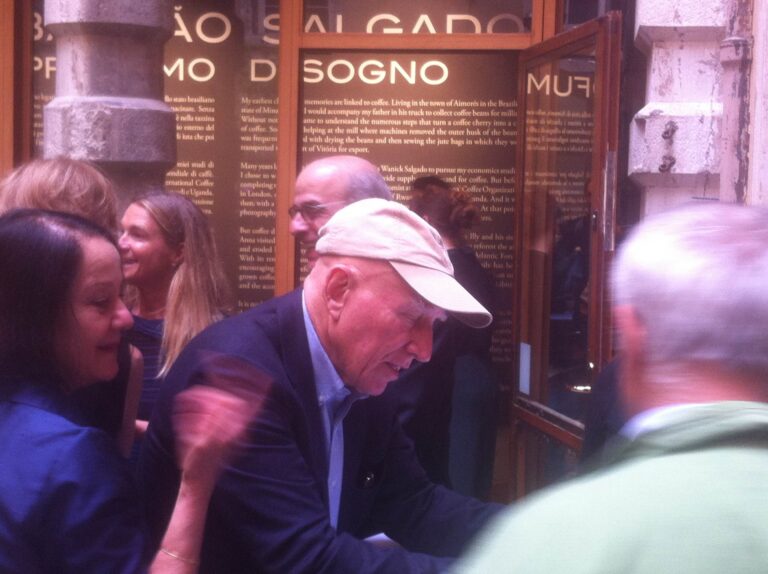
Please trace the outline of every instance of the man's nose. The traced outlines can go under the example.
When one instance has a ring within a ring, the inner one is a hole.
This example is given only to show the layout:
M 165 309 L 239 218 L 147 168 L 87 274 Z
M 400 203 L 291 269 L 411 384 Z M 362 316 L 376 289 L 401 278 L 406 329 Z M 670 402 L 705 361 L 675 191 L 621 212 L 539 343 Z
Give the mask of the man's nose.
M 301 213 L 296 213 L 290 220 L 289 231 L 292 235 L 296 236 L 307 231 L 308 227 L 307 223 Z
M 431 357 L 433 345 L 433 326 L 431 321 L 425 318 L 421 318 L 413 328 L 411 334 L 411 340 L 408 346 L 408 350 L 419 362 L 428 362 Z
M 121 331 L 126 331 L 132 327 L 134 323 L 133 317 L 123 301 L 120 299 L 116 307 L 113 319 L 115 327 Z

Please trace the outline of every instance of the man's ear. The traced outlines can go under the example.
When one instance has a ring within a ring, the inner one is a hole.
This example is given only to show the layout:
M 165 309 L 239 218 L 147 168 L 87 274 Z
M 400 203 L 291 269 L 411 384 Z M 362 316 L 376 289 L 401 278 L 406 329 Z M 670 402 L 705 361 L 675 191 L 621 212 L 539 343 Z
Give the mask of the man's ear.
M 646 339 L 647 335 L 645 325 L 634 308 L 628 305 L 622 305 L 614 307 L 613 312 L 614 321 L 619 333 L 622 351 L 630 355 L 637 354 L 642 355 L 646 347 Z
M 336 321 L 340 318 L 342 311 L 348 300 L 354 279 L 352 269 L 345 265 L 336 265 L 326 275 L 324 294 L 330 320 Z
M 645 393 L 644 389 L 645 373 L 645 355 L 647 351 L 647 331 L 644 323 L 632 306 L 622 305 L 613 308 L 613 315 L 621 343 L 619 378 L 619 386 L 625 407 L 630 414 L 635 414 L 644 408 Z

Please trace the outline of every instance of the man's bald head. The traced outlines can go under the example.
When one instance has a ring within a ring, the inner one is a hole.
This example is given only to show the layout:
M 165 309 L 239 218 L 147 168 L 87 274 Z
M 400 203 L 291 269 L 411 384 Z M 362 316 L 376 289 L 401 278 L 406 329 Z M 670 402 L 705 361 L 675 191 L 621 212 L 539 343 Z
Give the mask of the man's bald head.
M 336 155 L 315 160 L 304 167 L 297 178 L 291 212 L 290 232 L 305 248 L 311 263 L 315 260 L 314 245 L 318 237 L 318 231 L 334 213 L 346 205 L 363 199 L 372 198 L 392 199 L 392 193 L 375 165 L 362 158 L 350 155 Z

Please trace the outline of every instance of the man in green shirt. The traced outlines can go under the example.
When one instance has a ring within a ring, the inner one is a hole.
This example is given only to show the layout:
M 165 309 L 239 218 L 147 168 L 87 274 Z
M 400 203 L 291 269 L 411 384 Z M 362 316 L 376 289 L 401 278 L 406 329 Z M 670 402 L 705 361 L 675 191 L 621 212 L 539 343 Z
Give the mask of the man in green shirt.
M 622 349 L 620 384 L 631 418 L 607 452 L 600 469 L 517 504 L 493 524 L 454 571 L 462 573 L 650 573 L 768 573 L 768 345 L 768 211 L 736 205 L 693 204 L 644 220 L 624 244 L 613 271 L 614 312 Z

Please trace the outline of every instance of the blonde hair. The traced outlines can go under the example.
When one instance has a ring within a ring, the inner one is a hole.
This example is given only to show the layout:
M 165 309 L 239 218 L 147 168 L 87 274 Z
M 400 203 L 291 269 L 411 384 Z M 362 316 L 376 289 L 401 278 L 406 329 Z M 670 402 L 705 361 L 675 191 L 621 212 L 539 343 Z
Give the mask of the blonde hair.
M 164 376 L 187 343 L 199 332 L 231 311 L 231 293 L 218 254 L 214 238 L 205 215 L 191 200 L 179 194 L 170 193 L 152 193 L 133 202 L 147 211 L 158 225 L 167 244 L 172 248 L 183 248 L 183 258 L 173 277 L 168 291 L 161 346 L 163 361 L 158 377 Z M 128 292 L 128 303 L 135 302 L 138 295 L 134 288 Z
M 35 159 L 15 169 L 0 182 L 0 213 L 17 208 L 36 208 L 75 214 L 83 217 L 114 233 L 117 228 L 116 196 L 110 181 L 93 165 L 85 161 L 61 157 L 51 159 Z

